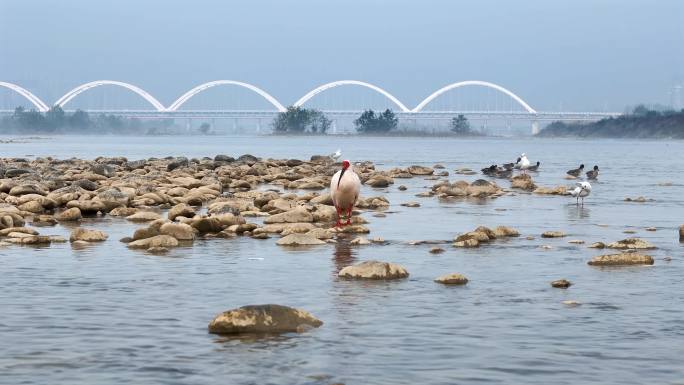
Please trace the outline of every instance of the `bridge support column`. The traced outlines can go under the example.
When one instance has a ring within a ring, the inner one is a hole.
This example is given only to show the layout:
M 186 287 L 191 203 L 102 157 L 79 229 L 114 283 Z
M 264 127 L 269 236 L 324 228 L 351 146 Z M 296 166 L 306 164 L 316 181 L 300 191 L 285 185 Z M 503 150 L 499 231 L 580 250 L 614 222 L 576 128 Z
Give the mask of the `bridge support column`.
M 233 132 L 236 133 L 237 133 L 237 119 L 236 117 L 233 121 Z
M 258 135 L 260 133 L 261 129 L 261 119 L 259 118 L 258 117 L 257 122 L 256 129 Z
M 333 120 L 331 125 L 332 127 L 332 134 L 336 134 L 337 132 L 337 121 L 335 120 Z
M 539 133 L 540 131 L 539 123 L 537 120 L 533 120 L 532 123 L 532 135 L 535 135 Z
M 186 132 L 189 133 L 190 133 L 191 129 L 191 120 L 189 117 L 186 122 Z

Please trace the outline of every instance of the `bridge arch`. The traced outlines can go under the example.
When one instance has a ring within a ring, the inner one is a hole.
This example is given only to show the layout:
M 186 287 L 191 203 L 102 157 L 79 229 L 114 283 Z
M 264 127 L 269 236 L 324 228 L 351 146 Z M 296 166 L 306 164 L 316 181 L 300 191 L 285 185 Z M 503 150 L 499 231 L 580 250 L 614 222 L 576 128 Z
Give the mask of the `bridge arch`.
M 49 110 L 49 107 L 40 99 L 32 93 L 24 88 L 15 84 L 6 82 L 0 81 L 0 87 L 4 87 L 16 92 L 27 99 L 29 101 L 35 106 L 37 110 L 41 112 L 45 112 Z
M 286 109 L 278 100 L 262 89 L 251 84 L 238 81 L 228 80 L 217 80 L 201 84 L 191 89 L 181 96 L 168 107 L 167 111 L 175 111 L 191 98 L 197 94 L 207 89 L 221 85 L 234 85 L 248 89 L 260 95 L 275 107 L 280 112 L 286 111 Z
M 118 81 L 106 80 L 99 80 L 80 85 L 70 91 L 64 95 L 55 102 L 55 105 L 63 108 L 65 104 L 78 95 L 86 90 L 104 85 L 113 85 L 122 87 L 132 91 L 142 97 L 152 105 L 158 111 L 165 111 L 166 109 L 158 100 L 148 93 L 137 86 L 127 83 Z
M 318 94 L 329 89 L 345 85 L 355 85 L 365 87 L 375 91 L 383 95 L 399 107 L 402 112 L 410 112 L 411 110 L 407 108 L 404 104 L 391 94 L 383 89 L 372 84 L 355 80 L 341 80 L 324 84 L 312 90 L 298 100 L 294 104 L 295 107 L 299 107 Z
M 508 89 L 493 83 L 484 81 L 474 80 L 467 81 L 463 81 L 450 84 L 434 92 L 417 105 L 411 112 L 419 112 L 428 104 L 437 97 L 450 90 L 466 86 L 481 86 L 493 89 L 503 93 L 510 97 L 514 100 L 528 112 L 532 114 L 537 114 L 537 111 L 530 106 L 521 98 Z

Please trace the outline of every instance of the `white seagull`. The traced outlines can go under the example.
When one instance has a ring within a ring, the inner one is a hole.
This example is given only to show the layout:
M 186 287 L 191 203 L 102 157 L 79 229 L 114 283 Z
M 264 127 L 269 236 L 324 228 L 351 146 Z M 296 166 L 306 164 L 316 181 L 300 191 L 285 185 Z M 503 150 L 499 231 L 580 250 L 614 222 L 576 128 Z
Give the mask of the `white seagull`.
M 358 176 L 353 170 L 348 159 L 342 162 L 342 169 L 336 172 L 331 179 L 330 186 L 330 192 L 332 200 L 337 212 L 337 220 L 335 227 L 343 226 L 341 219 L 342 215 L 346 213 L 347 219 L 345 225 L 351 225 L 351 220 L 352 210 L 359 196 L 361 186 L 361 182 Z
M 522 153 L 520 157 L 518 158 L 516 163 L 515 168 L 522 170 L 525 174 L 528 169 L 529 169 L 531 164 L 527 157 L 525 153 Z
M 342 149 L 337 149 L 337 151 L 336 152 L 329 155 L 329 156 L 333 161 L 337 161 L 341 156 L 342 155 L 341 150 Z
M 586 197 L 590 195 L 592 188 L 591 184 L 590 183 L 585 181 L 586 182 L 577 182 L 576 185 L 577 186 L 572 192 L 571 190 L 571 195 L 577 199 L 577 205 L 581 204 L 580 203 L 579 200 L 582 199 L 582 204 L 583 206 L 584 197 Z

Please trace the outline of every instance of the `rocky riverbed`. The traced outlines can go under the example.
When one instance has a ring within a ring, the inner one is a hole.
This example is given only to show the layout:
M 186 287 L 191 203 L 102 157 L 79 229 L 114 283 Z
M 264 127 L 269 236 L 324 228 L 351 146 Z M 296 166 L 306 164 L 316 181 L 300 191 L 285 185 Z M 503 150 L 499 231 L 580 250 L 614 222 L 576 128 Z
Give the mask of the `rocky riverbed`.
M 489 150 L 485 140 L 475 156 L 468 147 L 454 155 L 424 151 L 390 160 L 374 156 L 371 150 L 348 156 L 359 161 L 356 167 L 364 181 L 361 204 L 355 209 L 353 226 L 344 231 L 334 229 L 326 186 L 339 165 L 322 157 L 310 158 L 306 149 L 270 144 L 281 152 L 245 148 L 260 157 L 242 157 L 228 145 L 225 158 L 216 149 L 197 153 L 175 150 L 102 152 L 73 159 L 35 148 L 19 150 L 3 160 L 0 266 L 4 284 L 0 299 L 5 315 L 0 325 L 4 343 L 0 370 L 16 383 L 42 375 L 65 380 L 75 370 L 88 370 L 95 380 L 118 378 L 120 365 L 127 363 L 128 379 L 199 383 L 211 372 L 237 382 L 249 373 L 291 383 L 448 383 L 475 379 L 541 383 L 579 375 L 596 376 L 596 362 L 617 381 L 630 382 L 616 357 L 628 358 L 632 368 L 664 382 L 671 377 L 663 370 L 674 365 L 680 311 L 673 290 L 682 278 L 681 261 L 679 179 L 661 173 L 635 178 L 621 167 L 619 146 L 605 150 L 605 172 L 583 208 L 564 195 L 574 181 L 564 179 L 565 159 L 542 155 L 543 170 L 515 180 L 482 177 L 479 156 L 497 160 L 499 146 Z M 524 375 L 529 359 L 539 360 L 540 375 Z M 645 203 L 624 202 L 626 196 L 647 196 Z M 160 158 L 161 151 L 195 156 Z M 157 158 L 139 157 L 136 152 L 157 153 Z M 432 367 L 430 378 L 415 374 Z

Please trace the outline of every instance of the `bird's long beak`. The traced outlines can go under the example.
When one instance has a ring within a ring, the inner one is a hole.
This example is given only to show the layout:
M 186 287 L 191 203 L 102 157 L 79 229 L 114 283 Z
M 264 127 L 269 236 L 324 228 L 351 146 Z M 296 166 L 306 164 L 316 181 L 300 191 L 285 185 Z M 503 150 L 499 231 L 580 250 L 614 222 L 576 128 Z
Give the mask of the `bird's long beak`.
M 339 190 L 339 185 L 341 181 L 341 179 L 344 174 L 346 170 L 346 168 L 343 168 L 341 171 L 340 175 L 338 179 L 337 187 Z

